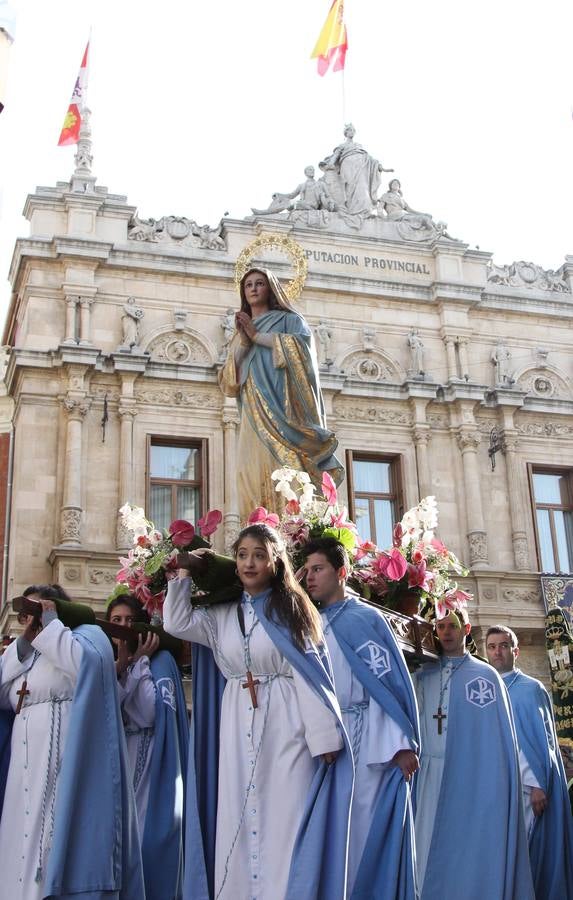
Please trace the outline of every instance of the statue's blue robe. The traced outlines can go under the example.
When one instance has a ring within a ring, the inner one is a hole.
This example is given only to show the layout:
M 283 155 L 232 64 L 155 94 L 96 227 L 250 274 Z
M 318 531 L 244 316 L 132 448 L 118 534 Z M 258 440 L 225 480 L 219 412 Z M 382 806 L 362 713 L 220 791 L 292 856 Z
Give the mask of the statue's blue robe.
M 549 695 L 541 683 L 521 672 L 509 673 L 504 679 L 508 688 L 515 721 L 518 744 L 525 756 L 540 786 L 547 795 L 548 805 L 543 814 L 536 818 L 529 838 L 530 857 L 536 900 L 573 900 L 573 819 L 571 814 L 566 777 L 558 743 Z
M 184 865 L 183 849 L 184 837 L 184 800 L 189 741 L 189 724 L 184 693 L 179 672 L 172 655 L 166 651 L 160 651 L 152 656 L 150 663 L 151 674 L 156 688 L 154 737 L 150 769 L 150 787 L 142 843 L 146 900 L 178 900 L 182 897 Z
M 382 613 L 355 598 L 348 598 L 327 608 L 325 612 L 333 632 L 354 674 L 368 693 L 397 724 L 408 739 L 412 750 L 419 754 L 419 728 L 417 704 L 411 679 L 396 640 Z M 398 766 L 386 771 L 378 802 L 353 889 L 352 900 L 414 900 L 417 896 L 415 867 L 414 830 L 410 788 Z M 373 642 L 384 654 L 384 670 L 379 676 L 373 672 L 368 648 Z
M 345 900 L 347 845 L 353 782 L 353 765 L 350 750 L 341 720 L 328 661 L 314 649 L 303 651 L 293 642 L 287 629 L 266 616 L 264 608 L 265 594 L 253 600 L 257 616 L 268 635 L 291 665 L 309 681 L 323 701 L 338 717 L 346 743 L 332 765 L 317 761 L 316 773 L 308 797 L 301 797 L 302 817 L 292 856 L 287 894 L 282 900 Z M 184 900 L 213 900 L 215 835 L 216 830 L 218 747 L 220 704 L 225 681 L 215 664 L 211 649 L 193 644 L 193 703 L 186 814 L 186 860 Z
M 434 824 L 421 900 L 519 900 L 534 900 L 534 895 L 524 821 L 517 745 L 509 699 L 501 678 L 488 664 L 469 656 L 451 680 L 448 712 L 448 728 L 443 776 L 435 810 L 417 809 L 416 815 L 434 815 Z M 416 678 L 439 677 L 439 663 L 424 665 Z M 424 716 L 432 716 L 435 710 L 421 710 Z

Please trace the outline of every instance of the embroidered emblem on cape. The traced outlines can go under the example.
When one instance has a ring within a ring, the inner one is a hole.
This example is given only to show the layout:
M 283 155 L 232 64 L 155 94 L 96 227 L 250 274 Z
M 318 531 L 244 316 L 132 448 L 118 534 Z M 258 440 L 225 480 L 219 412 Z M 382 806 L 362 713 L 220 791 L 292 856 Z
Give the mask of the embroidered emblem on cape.
M 391 670 L 390 658 L 388 650 L 373 641 L 368 641 L 357 648 L 355 652 L 368 666 L 371 671 L 377 678 L 381 678 Z
M 157 679 L 156 687 L 160 694 L 163 703 L 170 707 L 175 713 L 176 707 L 175 688 L 173 680 L 168 677 Z
M 471 703 L 479 708 L 483 708 L 496 701 L 496 691 L 495 684 L 483 677 L 478 677 L 466 683 L 465 687 L 466 691 L 466 699 Z

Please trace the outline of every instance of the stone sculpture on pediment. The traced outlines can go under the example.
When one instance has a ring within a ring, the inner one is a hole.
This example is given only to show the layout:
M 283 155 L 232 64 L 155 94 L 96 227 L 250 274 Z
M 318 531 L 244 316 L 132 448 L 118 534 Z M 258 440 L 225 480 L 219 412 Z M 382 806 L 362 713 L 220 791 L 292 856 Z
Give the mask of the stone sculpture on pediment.
M 451 237 L 446 233 L 447 225 L 442 222 L 435 223 L 431 215 L 413 209 L 408 205 L 403 196 L 399 179 L 395 178 L 389 182 L 388 189 L 377 201 L 378 210 L 389 222 L 396 222 L 397 229 L 400 235 L 404 240 L 417 242 L 430 240 L 440 236 Z
M 305 181 L 301 183 L 292 191 L 288 193 L 273 193 L 272 201 L 267 209 L 260 209 L 252 208 L 253 214 L 258 216 L 269 215 L 275 215 L 281 212 L 288 211 L 290 220 L 311 226 L 318 227 L 328 224 L 329 218 L 328 213 L 334 211 L 336 205 L 328 190 L 324 179 L 315 180 L 315 171 L 313 166 L 307 166 L 304 171 Z
M 573 399 L 573 389 L 569 381 L 556 367 L 546 365 L 531 367 L 516 373 L 516 387 L 525 392 L 527 396 L 537 399 Z
M 381 351 L 377 349 L 370 349 L 365 352 L 362 348 L 355 348 L 346 354 L 340 364 L 341 371 L 348 379 L 357 379 L 361 381 L 399 384 L 403 382 L 403 377 L 396 363 Z
M 163 218 L 158 221 L 153 218 L 141 219 L 135 214 L 128 225 L 128 240 L 141 241 L 159 242 L 163 236 L 164 222 Z
M 522 261 L 516 261 L 509 265 L 499 266 L 490 261 L 488 265 L 488 274 L 487 279 L 488 283 L 508 287 L 564 293 L 570 293 L 570 289 L 562 269 L 556 271 L 551 269 L 547 270 L 531 262 Z
M 411 329 L 407 338 L 407 342 L 410 349 L 411 359 L 411 365 L 408 371 L 409 375 L 416 379 L 425 378 L 424 357 L 424 344 L 416 329 Z
M 222 251 L 226 250 L 226 245 L 223 235 L 223 221 L 213 228 L 207 224 L 199 225 L 195 220 L 179 216 L 164 216 L 158 220 L 153 218 L 141 219 L 136 215 L 131 220 L 128 227 L 128 240 L 157 243 L 162 242 L 169 242 L 191 246 L 196 248 Z

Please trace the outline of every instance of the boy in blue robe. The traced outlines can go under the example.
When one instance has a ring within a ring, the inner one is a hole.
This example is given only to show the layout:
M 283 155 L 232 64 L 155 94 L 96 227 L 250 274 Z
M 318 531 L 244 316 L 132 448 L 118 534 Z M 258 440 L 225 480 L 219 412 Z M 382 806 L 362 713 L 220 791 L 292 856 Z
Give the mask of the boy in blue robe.
M 304 548 L 307 590 L 321 611 L 325 638 L 331 658 L 336 692 L 353 751 L 355 770 L 355 787 L 351 813 L 348 874 L 348 899 L 375 898 L 379 900 L 413 900 L 417 897 L 410 779 L 418 767 L 419 731 L 417 708 L 412 682 L 395 638 L 382 613 L 352 596 L 345 590 L 349 561 L 345 548 L 333 538 L 322 538 L 311 542 Z
M 474 658 L 466 651 L 465 640 L 471 629 L 465 610 L 460 610 L 436 621 L 436 631 L 442 650 L 440 662 L 424 665 L 414 678 L 419 702 L 422 751 L 416 785 L 416 847 L 422 900 L 533 900 L 534 896 L 521 798 L 521 783 L 515 732 L 509 699 L 500 676 L 486 663 Z M 461 848 L 462 854 L 457 865 L 451 863 Z
M 489 628 L 486 635 L 486 651 L 489 662 L 501 676 L 508 691 L 514 716 L 519 750 L 525 812 L 533 880 L 537 900 L 550 900 L 554 898 L 573 898 L 573 820 L 571 816 L 564 767 L 559 748 L 550 699 L 541 682 L 524 674 L 515 665 L 519 652 L 517 636 L 506 626 L 496 625 Z

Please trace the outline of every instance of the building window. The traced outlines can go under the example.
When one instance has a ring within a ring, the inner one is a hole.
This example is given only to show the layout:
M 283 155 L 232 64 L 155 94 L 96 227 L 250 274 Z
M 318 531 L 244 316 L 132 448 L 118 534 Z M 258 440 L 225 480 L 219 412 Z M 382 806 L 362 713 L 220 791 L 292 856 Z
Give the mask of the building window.
M 573 470 L 559 470 L 547 468 L 530 468 L 530 480 L 535 509 L 535 526 L 540 570 L 546 572 L 565 572 L 569 573 L 573 571 Z
M 148 515 L 158 529 L 168 528 L 171 522 L 177 519 L 185 519 L 195 524 L 204 512 L 204 498 L 206 494 L 205 476 L 206 470 L 206 441 L 180 441 L 176 439 L 151 437 L 149 441 L 149 460 Z
M 362 540 L 371 540 L 381 547 L 389 547 L 392 543 L 392 535 L 394 524 L 402 518 L 403 510 L 400 470 L 400 458 L 347 451 L 347 472 L 348 476 L 350 515 L 355 522 Z

